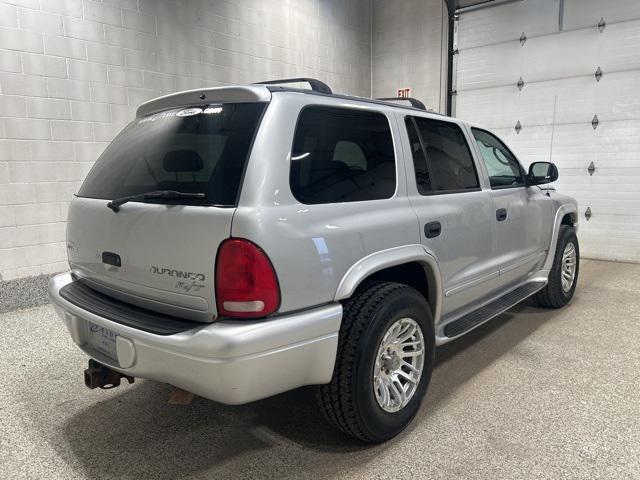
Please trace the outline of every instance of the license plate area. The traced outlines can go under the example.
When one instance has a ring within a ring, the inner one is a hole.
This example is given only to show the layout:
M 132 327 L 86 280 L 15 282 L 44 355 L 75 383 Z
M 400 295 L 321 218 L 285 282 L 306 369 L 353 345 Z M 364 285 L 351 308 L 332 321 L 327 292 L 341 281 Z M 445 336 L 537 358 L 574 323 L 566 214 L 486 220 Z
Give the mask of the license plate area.
M 95 350 L 117 364 L 118 360 L 116 342 L 118 335 L 117 333 L 105 327 L 87 321 L 87 336 L 88 344 Z

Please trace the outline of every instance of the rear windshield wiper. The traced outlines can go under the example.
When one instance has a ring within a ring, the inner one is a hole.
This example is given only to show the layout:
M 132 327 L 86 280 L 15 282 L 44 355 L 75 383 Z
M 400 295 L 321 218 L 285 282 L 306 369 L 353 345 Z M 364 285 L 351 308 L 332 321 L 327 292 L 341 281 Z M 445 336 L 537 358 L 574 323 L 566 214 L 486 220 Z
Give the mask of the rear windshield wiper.
M 107 207 L 111 209 L 115 212 L 119 211 L 121 205 L 131 201 L 153 199 L 202 199 L 206 198 L 206 193 L 193 193 L 181 192 L 169 190 L 163 191 L 154 191 L 118 198 L 108 202 Z

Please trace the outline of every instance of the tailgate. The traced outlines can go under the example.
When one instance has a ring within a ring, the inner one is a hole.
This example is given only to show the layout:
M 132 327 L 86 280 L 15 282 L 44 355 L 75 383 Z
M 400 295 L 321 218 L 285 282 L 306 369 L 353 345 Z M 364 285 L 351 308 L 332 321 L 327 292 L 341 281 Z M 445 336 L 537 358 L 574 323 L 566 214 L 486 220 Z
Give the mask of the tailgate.
M 76 198 L 70 205 L 67 244 L 70 266 L 77 275 L 88 280 L 93 288 L 106 294 L 127 302 L 164 313 L 198 321 L 212 321 L 216 315 L 214 285 L 215 256 L 220 242 L 229 237 L 234 208 L 203 207 L 199 206 L 128 203 L 116 214 L 106 206 L 107 200 Z M 119 258 L 120 267 L 115 265 L 112 258 Z

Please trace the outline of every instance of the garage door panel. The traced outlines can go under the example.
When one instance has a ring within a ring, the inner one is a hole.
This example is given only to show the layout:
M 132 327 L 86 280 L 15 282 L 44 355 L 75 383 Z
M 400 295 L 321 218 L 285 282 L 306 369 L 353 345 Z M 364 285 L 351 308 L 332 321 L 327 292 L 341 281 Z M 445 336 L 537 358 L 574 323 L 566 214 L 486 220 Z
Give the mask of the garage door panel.
M 640 71 L 636 70 L 606 74 L 598 83 L 592 75 L 533 83 L 526 83 L 521 91 L 514 85 L 458 92 L 456 101 L 457 117 L 493 128 L 514 126 L 518 120 L 524 126 L 550 124 L 554 122 L 554 100 L 558 99 L 555 109 L 555 124 L 581 123 L 590 127 L 592 118 L 596 113 L 601 124 L 611 121 L 630 119 L 640 119 Z
M 580 232 L 579 239 L 582 257 L 589 258 L 618 261 L 640 262 L 640 241 L 634 241 L 622 239 L 615 241 L 605 238 L 598 237 L 594 238 Z
M 599 212 L 610 211 L 619 212 L 622 206 L 627 212 L 636 211 L 640 211 L 640 200 L 637 196 L 637 192 L 617 192 L 611 195 L 599 196 L 587 190 L 583 191 L 575 191 L 570 183 L 561 184 L 560 182 L 554 185 L 558 192 L 569 194 L 569 192 L 575 193 L 575 197 L 583 207 L 591 206 L 593 210 L 596 206 Z M 565 183 L 569 177 L 565 175 Z
M 638 157 L 629 155 L 624 158 L 616 156 L 605 159 L 601 156 L 594 156 L 587 157 L 583 155 L 576 155 L 568 154 L 563 156 L 553 155 L 553 162 L 561 164 L 564 169 L 572 168 L 582 173 L 588 172 L 588 167 L 591 161 L 594 161 L 594 166 L 597 170 L 599 175 L 607 175 L 607 170 L 613 168 L 617 169 L 634 168 L 638 167 Z
M 595 185 L 590 176 L 585 172 L 586 176 L 575 176 L 565 175 L 564 169 L 559 166 L 559 171 L 560 179 L 553 185 L 564 187 L 565 185 L 567 190 L 576 188 L 577 187 L 587 187 L 591 188 Z M 620 186 L 630 185 L 637 180 L 635 179 L 631 179 L 627 180 L 627 183 L 623 183 L 618 179 L 611 177 L 604 176 L 599 178 L 598 184 L 606 188 L 607 192 L 606 195 L 614 195 L 613 188 L 617 188 Z
M 578 210 L 579 223 L 578 236 L 583 257 L 625 261 L 640 262 L 640 214 L 621 212 L 619 208 L 606 206 L 595 206 L 580 202 Z M 585 216 L 586 207 L 591 207 L 592 215 L 587 222 Z
M 640 21 L 629 21 L 608 26 L 602 34 L 596 29 L 584 29 L 529 39 L 522 47 L 518 41 L 459 51 L 458 72 L 456 87 L 457 91 L 516 84 L 520 76 L 527 83 L 572 77 L 593 75 L 599 65 L 605 73 L 631 70 L 640 68 Z
M 543 35 L 557 30 L 559 13 L 559 0 L 525 0 L 502 6 L 498 8 L 487 8 L 474 11 L 461 15 L 458 25 L 458 48 L 463 49 L 509 41 L 518 39 L 523 31 L 529 36 Z
M 640 2 L 637 0 L 611 0 L 607 1 L 599 0 L 565 0 L 564 5 L 564 17 L 563 24 L 565 30 L 577 29 L 587 27 L 595 27 L 602 17 L 608 24 L 625 21 L 632 19 L 640 19 Z
M 589 226 L 588 235 L 594 238 L 611 236 L 613 238 L 624 238 L 628 235 L 634 238 L 640 238 L 640 223 L 629 224 L 625 222 L 623 217 L 609 217 L 597 216 L 593 217 L 588 221 L 582 216 L 579 220 L 579 231 L 583 227 Z
M 496 45 L 465 50 L 461 49 L 458 55 L 458 62 L 456 86 L 457 91 L 481 88 L 510 85 L 515 85 L 518 80 L 522 66 L 523 59 L 520 42 L 516 41 Z
M 617 198 L 608 197 L 604 198 L 586 194 L 583 194 L 579 203 L 585 207 L 590 206 L 592 209 L 597 208 L 600 213 L 607 211 L 612 211 L 619 212 L 619 207 L 623 207 L 626 209 L 640 210 L 640 201 L 632 194 L 628 193 L 625 195 L 616 195 Z M 632 225 L 636 228 L 640 228 L 640 224 L 627 222 L 627 224 Z M 567 193 L 569 190 L 565 188 L 557 189 L 563 193 Z
M 565 159 L 572 161 L 583 158 L 585 162 L 585 169 L 592 160 L 597 168 L 607 167 L 610 161 L 636 161 L 635 166 L 640 166 L 640 120 L 621 121 L 603 122 L 594 130 L 590 124 L 576 124 L 556 125 L 554 130 L 553 159 L 561 166 Z
M 601 122 L 606 122 L 611 120 L 640 119 L 640 97 L 637 92 L 640 85 L 640 71 L 639 70 L 604 74 L 600 82 L 596 82 L 593 76 L 569 79 L 552 82 L 557 85 L 556 92 L 558 96 L 556 123 L 590 122 L 595 113 Z
M 621 224 L 638 225 L 640 222 L 640 216 L 631 212 L 625 212 L 615 207 L 602 206 L 598 211 L 594 212 L 594 207 L 586 203 L 579 203 L 579 219 L 582 224 L 580 228 L 584 227 L 585 230 L 591 229 L 593 225 L 597 225 L 598 220 L 605 218 L 608 222 L 612 220 Z M 584 214 L 588 207 L 591 207 L 592 211 L 592 216 L 589 221 L 586 220 Z
M 456 115 L 460 118 L 491 128 L 502 128 L 515 127 L 518 120 L 523 125 L 543 125 L 552 123 L 554 107 L 553 85 L 548 84 L 544 85 L 538 84 L 527 87 L 521 91 L 515 85 L 483 89 L 475 91 L 459 92 L 457 96 Z
M 458 92 L 456 98 L 456 116 L 458 118 L 478 124 L 488 128 L 505 127 L 511 123 L 517 114 L 518 107 L 517 102 L 519 97 L 516 95 L 517 89 L 515 86 L 500 87 L 478 90 Z M 496 108 L 496 102 L 501 102 L 501 108 Z
M 640 68 L 640 21 L 631 21 L 611 25 L 602 33 L 592 28 L 560 33 L 533 39 L 525 44 L 523 51 L 526 60 L 523 66 L 523 78 L 527 81 L 540 81 L 586 75 L 592 75 L 599 65 L 604 72 L 610 72 Z
M 611 194 L 611 185 L 603 184 L 594 185 L 588 182 L 573 182 L 570 184 L 565 183 L 562 190 L 569 195 L 585 198 L 590 194 L 595 198 L 607 196 Z M 616 184 L 616 194 L 633 196 L 637 196 L 640 191 L 639 185 L 632 183 L 628 183 L 624 184 Z M 559 185 L 557 183 L 553 185 Z
M 597 179 L 604 179 L 607 177 L 617 177 L 612 180 L 620 182 L 623 178 L 633 177 L 640 177 L 640 167 L 620 168 L 601 167 L 598 171 Z M 563 165 L 563 175 L 570 177 L 571 176 L 584 176 L 585 169 L 581 168 L 579 169 L 570 167 L 568 168 Z
M 621 242 L 627 244 L 627 240 L 631 240 L 634 242 L 640 242 L 640 231 L 629 229 L 623 233 L 623 232 L 612 234 L 610 230 L 606 228 L 598 229 L 592 229 L 585 233 L 585 237 L 596 240 L 608 240 L 611 242 Z

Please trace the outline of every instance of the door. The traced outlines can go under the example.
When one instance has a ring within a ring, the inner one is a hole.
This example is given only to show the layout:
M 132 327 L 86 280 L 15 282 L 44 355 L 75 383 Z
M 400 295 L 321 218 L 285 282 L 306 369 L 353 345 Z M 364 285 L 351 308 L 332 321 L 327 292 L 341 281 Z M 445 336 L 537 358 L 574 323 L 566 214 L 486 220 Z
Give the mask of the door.
M 442 321 L 479 306 L 479 299 L 495 291 L 499 268 L 494 253 L 494 211 L 490 193 L 481 189 L 477 168 L 463 129 L 455 122 L 425 117 L 401 116 L 400 120 L 404 123 L 410 159 L 407 163 L 408 195 L 419 222 L 422 243 L 436 256 L 441 274 L 444 293 L 442 315 Z
M 505 288 L 521 282 L 526 276 L 539 268 L 544 260 L 551 236 L 553 221 L 552 202 L 538 186 L 526 187 L 525 173 L 517 159 L 502 141 L 488 131 L 472 127 L 471 132 L 475 140 L 477 150 L 487 172 L 491 189 L 491 197 L 495 211 L 495 250 L 500 272 L 500 285 Z

